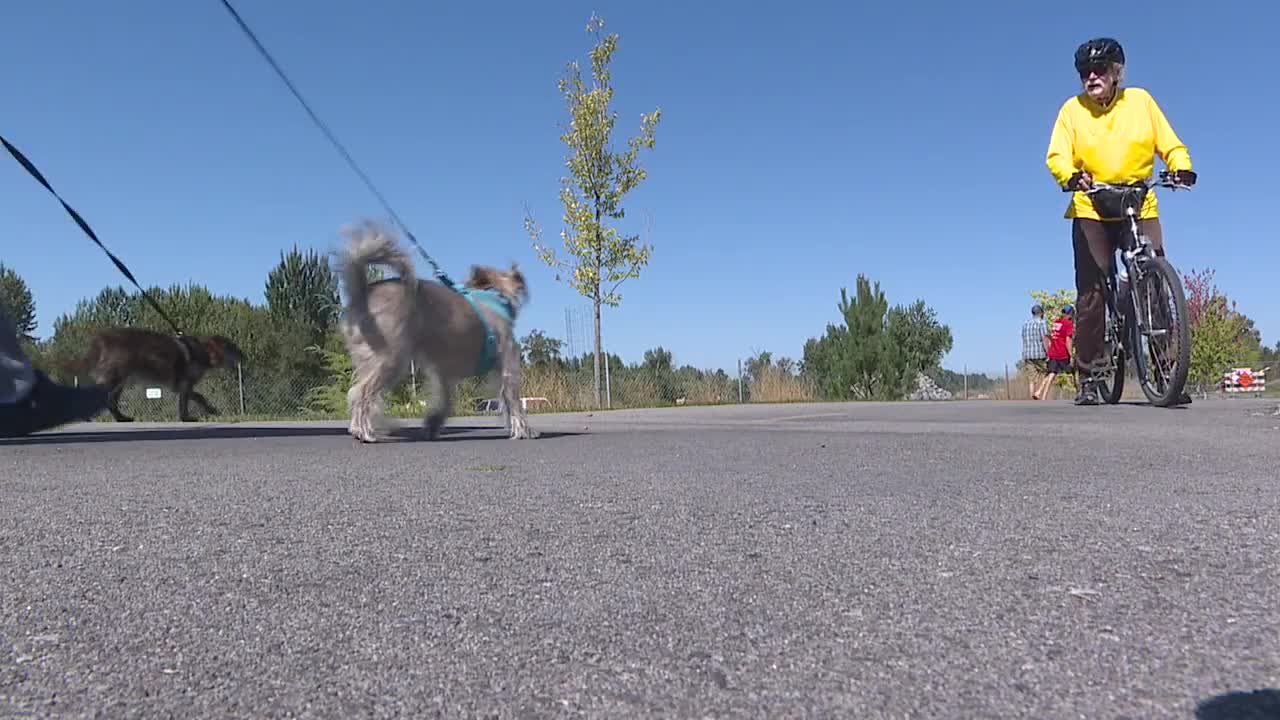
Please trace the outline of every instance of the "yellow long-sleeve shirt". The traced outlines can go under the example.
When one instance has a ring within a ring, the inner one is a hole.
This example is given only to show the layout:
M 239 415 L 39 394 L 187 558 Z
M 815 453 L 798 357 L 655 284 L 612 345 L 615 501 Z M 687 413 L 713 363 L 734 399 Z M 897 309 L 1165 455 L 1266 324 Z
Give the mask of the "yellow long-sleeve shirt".
M 1051 134 L 1046 160 L 1049 170 L 1060 186 L 1064 186 L 1077 170 L 1089 171 L 1094 180 L 1110 183 L 1132 183 L 1151 177 L 1157 153 L 1171 171 L 1193 169 L 1187 148 L 1176 134 L 1153 97 L 1144 88 L 1121 88 L 1111 107 L 1103 108 L 1083 93 L 1069 99 L 1061 106 Z M 1075 191 L 1064 217 L 1100 219 L 1088 196 Z M 1148 193 L 1139 218 L 1158 217 L 1156 193 Z

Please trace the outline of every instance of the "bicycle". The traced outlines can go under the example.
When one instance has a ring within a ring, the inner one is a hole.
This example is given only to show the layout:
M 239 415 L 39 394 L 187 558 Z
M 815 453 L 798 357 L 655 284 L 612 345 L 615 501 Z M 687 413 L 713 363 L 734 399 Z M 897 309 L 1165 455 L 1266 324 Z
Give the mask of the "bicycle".
M 1190 365 L 1190 332 L 1184 289 L 1178 275 L 1166 258 L 1155 255 L 1146 237 L 1139 232 L 1137 214 L 1149 192 L 1156 186 L 1177 190 L 1190 188 L 1173 179 L 1172 172 L 1160 171 L 1158 180 L 1145 179 L 1137 183 L 1114 185 L 1095 181 L 1085 195 L 1099 196 L 1119 206 L 1128 226 L 1120 247 L 1122 263 L 1111 262 L 1104 284 L 1105 311 L 1104 360 L 1088 370 L 1101 398 L 1106 404 L 1117 404 L 1124 387 L 1126 359 L 1131 356 L 1140 386 L 1150 403 L 1166 408 L 1180 397 L 1185 387 Z M 1171 334 L 1176 344 L 1172 365 L 1166 373 L 1168 344 Z M 1171 308 L 1176 317 L 1176 323 L 1165 323 Z M 1127 286 L 1127 293 L 1118 290 L 1117 285 Z

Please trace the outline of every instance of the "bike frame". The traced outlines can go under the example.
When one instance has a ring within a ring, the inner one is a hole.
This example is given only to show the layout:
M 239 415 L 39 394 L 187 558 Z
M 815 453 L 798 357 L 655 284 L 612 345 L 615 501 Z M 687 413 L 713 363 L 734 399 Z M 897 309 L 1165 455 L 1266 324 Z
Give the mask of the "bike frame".
M 1103 371 L 1124 372 L 1124 366 L 1114 367 L 1114 342 L 1120 342 L 1127 358 L 1132 360 L 1140 381 L 1146 381 L 1148 369 L 1146 356 L 1140 351 L 1141 337 L 1158 334 L 1168 334 L 1168 328 L 1156 331 L 1144 327 L 1139 317 L 1137 288 L 1146 275 L 1146 263 L 1155 256 L 1148 238 L 1139 231 L 1138 214 L 1147 194 L 1157 186 L 1165 187 L 1173 190 L 1189 188 L 1172 180 L 1172 175 L 1167 170 L 1160 172 L 1158 180 L 1146 179 L 1132 185 L 1114 185 L 1095 181 L 1084 194 L 1091 195 L 1103 192 L 1117 193 L 1121 200 L 1127 226 L 1123 246 L 1119 248 L 1122 266 L 1116 263 L 1113 249 L 1110 271 L 1106 274 L 1104 284 L 1104 300 L 1108 317 L 1104 334 L 1105 339 L 1107 364 Z M 1117 277 L 1120 273 L 1123 266 L 1128 286 L 1124 299 L 1127 303 L 1128 313 L 1120 312 Z

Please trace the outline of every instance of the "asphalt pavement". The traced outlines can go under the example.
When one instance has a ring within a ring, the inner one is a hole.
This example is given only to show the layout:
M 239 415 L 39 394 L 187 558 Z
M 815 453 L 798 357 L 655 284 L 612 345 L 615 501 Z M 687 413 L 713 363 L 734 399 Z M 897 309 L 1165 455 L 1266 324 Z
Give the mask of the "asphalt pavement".
M 389 443 L 361 446 L 346 436 L 344 423 L 78 425 L 0 446 L 0 717 L 480 717 L 1199 718 L 1280 718 L 1280 420 L 1275 403 L 1240 399 L 1162 410 L 1140 404 L 1078 409 L 1066 402 L 975 402 L 742 406 L 532 416 L 542 439 L 512 442 L 496 418 L 457 419 L 438 442 L 420 441 L 412 423 Z

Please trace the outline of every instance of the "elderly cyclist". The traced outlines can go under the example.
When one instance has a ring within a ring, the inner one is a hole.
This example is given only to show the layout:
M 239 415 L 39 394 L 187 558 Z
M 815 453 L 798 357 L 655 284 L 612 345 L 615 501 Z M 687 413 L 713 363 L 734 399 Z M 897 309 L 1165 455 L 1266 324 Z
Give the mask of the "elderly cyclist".
M 1149 92 L 1139 87 L 1123 87 L 1125 55 L 1120 43 L 1110 38 L 1093 38 L 1077 47 L 1074 62 L 1083 91 L 1065 101 L 1059 109 L 1045 158 L 1050 172 L 1061 187 L 1074 191 L 1064 217 L 1071 219 L 1077 295 L 1076 308 L 1076 370 L 1080 388 L 1076 404 L 1094 405 L 1100 401 L 1091 380 L 1090 367 L 1107 359 L 1102 357 L 1105 328 L 1104 277 L 1109 273 L 1114 249 L 1124 230 L 1123 217 L 1102 217 L 1090 197 L 1079 191 L 1088 190 L 1094 180 L 1111 184 L 1133 183 L 1151 176 L 1157 153 L 1180 184 L 1194 185 L 1196 178 L 1188 151 Z M 1149 193 L 1138 213 L 1139 230 L 1148 238 L 1156 255 L 1165 255 L 1155 193 Z M 1178 402 L 1188 404 L 1191 398 L 1184 392 Z

